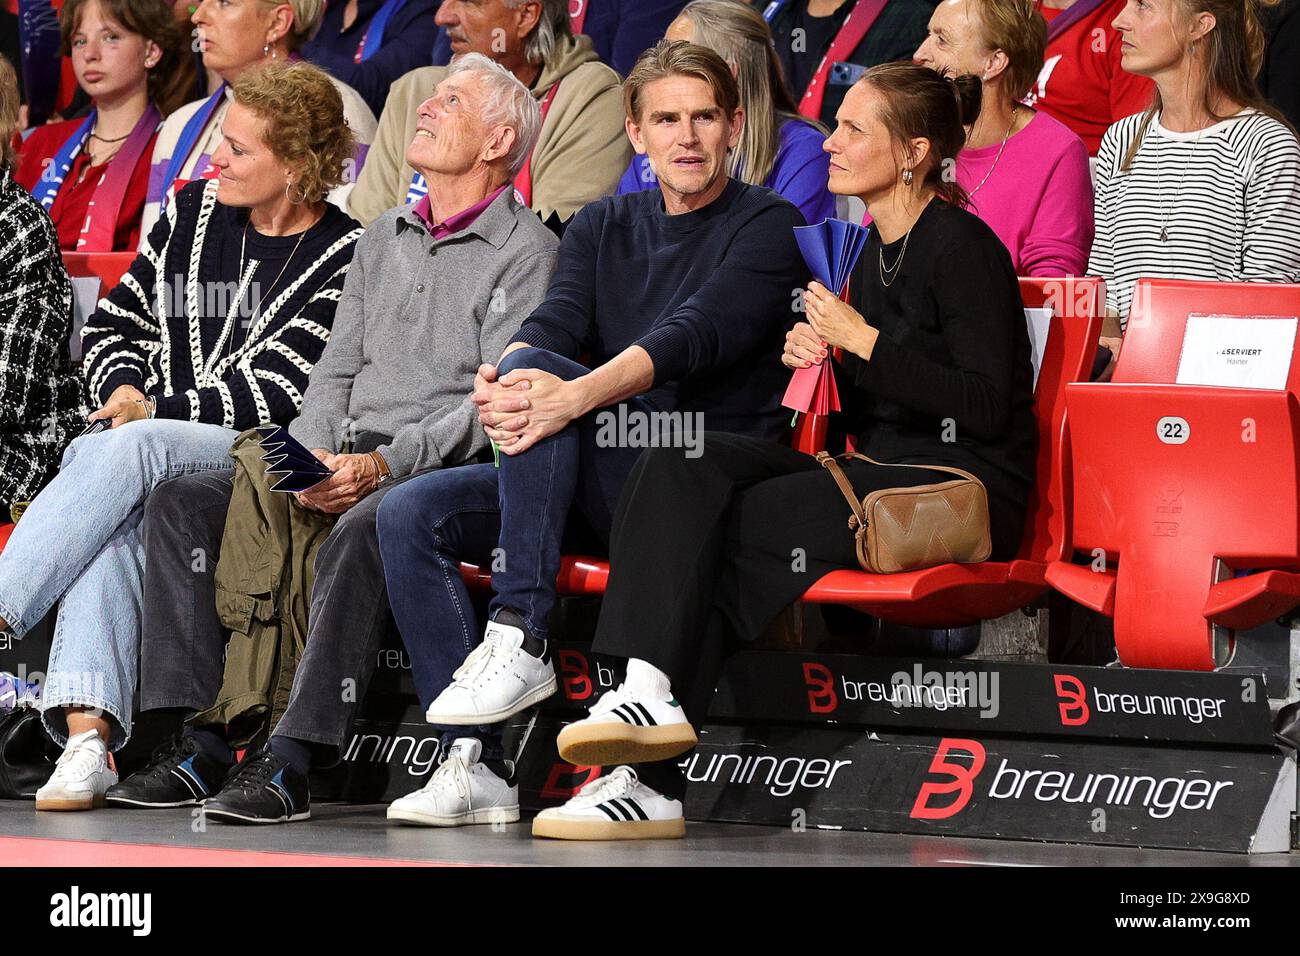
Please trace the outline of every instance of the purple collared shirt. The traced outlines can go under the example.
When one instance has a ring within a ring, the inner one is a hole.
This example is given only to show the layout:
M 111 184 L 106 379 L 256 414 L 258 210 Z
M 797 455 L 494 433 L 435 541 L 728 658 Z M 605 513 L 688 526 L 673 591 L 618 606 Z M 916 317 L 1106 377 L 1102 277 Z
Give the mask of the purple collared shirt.
M 440 239 L 458 232 L 471 226 L 483 211 L 511 184 L 507 183 L 476 204 L 449 217 L 442 223 L 432 223 L 431 202 L 427 194 L 414 205 L 412 211 L 425 225 L 433 239 Z

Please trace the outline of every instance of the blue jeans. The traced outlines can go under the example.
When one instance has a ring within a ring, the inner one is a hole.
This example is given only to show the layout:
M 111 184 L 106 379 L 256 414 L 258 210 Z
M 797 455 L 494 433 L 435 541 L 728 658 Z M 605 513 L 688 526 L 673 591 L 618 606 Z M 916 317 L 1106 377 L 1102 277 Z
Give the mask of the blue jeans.
M 74 440 L 64 454 L 60 472 L 29 506 L 0 557 L 0 614 L 19 638 L 44 618 L 56 601 L 62 600 L 42 695 L 45 724 L 54 740 L 66 742 L 65 706 L 78 705 L 102 709 L 111 722 L 110 748 L 118 749 L 130 735 L 132 702 L 136 686 L 144 565 L 140 526 L 144 502 L 157 483 L 178 475 L 233 467 L 228 452 L 238 433 L 220 426 L 170 420 L 144 420 Z
M 415 478 L 386 495 L 377 512 L 379 540 L 390 604 L 411 661 L 415 687 L 425 708 L 451 681 L 453 673 L 483 638 L 469 594 L 458 569 L 463 560 L 491 570 L 495 593 L 491 611 L 506 607 L 521 615 L 534 635 L 545 639 L 570 511 L 575 505 L 592 531 L 607 545 L 619 494 L 642 449 L 597 443 L 597 412 L 592 412 L 517 456 L 501 455 L 499 468 L 486 464 L 450 468 Z M 541 369 L 569 381 L 588 372 L 584 366 L 544 350 L 528 348 L 514 351 L 500 363 L 501 375 L 515 369 Z M 499 737 L 484 727 L 484 755 L 499 756 Z M 634 397 L 625 403 L 630 411 L 654 412 L 652 404 Z M 445 731 L 443 740 L 472 735 L 462 727 Z

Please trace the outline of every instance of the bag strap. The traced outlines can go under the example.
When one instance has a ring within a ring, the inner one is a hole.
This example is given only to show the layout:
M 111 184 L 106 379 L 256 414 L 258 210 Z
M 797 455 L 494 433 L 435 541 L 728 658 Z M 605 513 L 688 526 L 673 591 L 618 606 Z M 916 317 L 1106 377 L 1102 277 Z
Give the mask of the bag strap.
M 823 451 L 816 454 L 816 459 L 832 476 L 854 514 L 849 523 L 852 529 L 866 526 L 866 516 L 861 503 L 854 489 L 835 457 Z
M 859 459 L 881 467 L 919 468 L 939 471 L 959 476 L 967 480 L 982 484 L 978 478 L 970 472 L 954 467 L 930 464 L 906 463 L 888 463 L 880 462 L 865 455 L 858 453 L 849 452 L 840 457 L 847 459 Z

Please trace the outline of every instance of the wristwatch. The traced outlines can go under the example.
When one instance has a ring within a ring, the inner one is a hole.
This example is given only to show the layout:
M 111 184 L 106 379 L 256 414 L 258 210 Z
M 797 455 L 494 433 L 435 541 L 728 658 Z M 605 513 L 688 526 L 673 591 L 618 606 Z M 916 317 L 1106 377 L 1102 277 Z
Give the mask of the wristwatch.
M 377 451 L 372 451 L 368 454 L 376 464 L 378 470 L 379 480 L 379 485 L 382 485 L 392 477 L 389 467 L 382 454 Z

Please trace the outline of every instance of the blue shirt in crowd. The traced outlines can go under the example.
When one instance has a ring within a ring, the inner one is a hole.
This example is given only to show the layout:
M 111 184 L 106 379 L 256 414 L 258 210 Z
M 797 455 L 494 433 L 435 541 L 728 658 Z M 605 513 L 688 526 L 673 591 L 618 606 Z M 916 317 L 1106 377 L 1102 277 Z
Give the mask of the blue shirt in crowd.
M 397 0 L 402 5 L 389 16 L 379 47 L 364 62 L 355 62 L 358 52 L 376 15 L 386 0 L 359 0 L 357 18 L 346 30 L 342 29 L 346 0 L 337 0 L 327 5 L 319 31 L 303 48 L 301 55 L 357 91 L 377 117 L 381 114 L 391 84 L 408 72 L 431 64 L 434 44 L 440 32 L 434 21 L 441 0 Z

